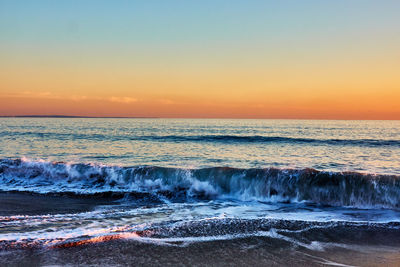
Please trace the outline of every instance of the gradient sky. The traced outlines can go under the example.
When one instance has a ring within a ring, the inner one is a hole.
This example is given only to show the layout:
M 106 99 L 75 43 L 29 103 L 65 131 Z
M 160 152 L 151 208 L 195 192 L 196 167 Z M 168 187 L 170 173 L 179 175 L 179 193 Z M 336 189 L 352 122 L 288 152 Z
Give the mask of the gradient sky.
M 54 114 L 96 116 L 274 118 L 380 119 L 400 119 L 400 1 L 337 0 L 333 1 L 201 0 L 157 0 L 126 1 L 76 0 L 34 0 L 0 0 L 0 115 Z

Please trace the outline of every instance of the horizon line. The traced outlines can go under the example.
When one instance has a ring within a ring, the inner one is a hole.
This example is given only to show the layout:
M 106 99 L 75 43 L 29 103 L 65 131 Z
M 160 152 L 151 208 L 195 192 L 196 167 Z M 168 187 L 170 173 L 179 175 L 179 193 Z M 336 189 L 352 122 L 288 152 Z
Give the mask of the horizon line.
M 64 115 L 0 115 L 0 118 L 84 118 L 115 119 L 226 119 L 249 120 L 345 120 L 350 121 L 354 120 L 371 121 L 399 121 L 400 119 L 344 119 L 336 118 L 338 119 L 330 118 L 271 118 L 240 118 L 234 117 L 230 118 L 226 117 L 154 117 L 132 116 L 94 116 Z

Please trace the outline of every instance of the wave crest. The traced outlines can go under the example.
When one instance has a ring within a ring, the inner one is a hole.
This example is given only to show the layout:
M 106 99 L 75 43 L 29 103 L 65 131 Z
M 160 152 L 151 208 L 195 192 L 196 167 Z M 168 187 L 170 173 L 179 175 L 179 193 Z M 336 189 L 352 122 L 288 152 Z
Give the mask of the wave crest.
M 250 201 L 254 200 L 272 202 L 306 201 L 323 205 L 344 206 L 351 206 L 365 208 L 377 207 L 390 208 L 400 208 L 400 177 L 393 175 L 364 174 L 353 172 L 326 172 L 313 169 L 280 169 L 274 168 L 252 169 L 241 169 L 225 167 L 218 167 L 198 169 L 169 168 L 150 166 L 125 167 L 78 163 L 74 164 L 58 162 L 32 161 L 21 159 L 14 160 L 2 159 L 0 163 L 0 191 L 21 191 L 45 194 L 71 194 L 83 196 L 91 196 L 106 193 L 121 195 L 128 193 L 136 193 L 166 197 L 172 200 L 221 199 L 231 199 L 241 201 Z

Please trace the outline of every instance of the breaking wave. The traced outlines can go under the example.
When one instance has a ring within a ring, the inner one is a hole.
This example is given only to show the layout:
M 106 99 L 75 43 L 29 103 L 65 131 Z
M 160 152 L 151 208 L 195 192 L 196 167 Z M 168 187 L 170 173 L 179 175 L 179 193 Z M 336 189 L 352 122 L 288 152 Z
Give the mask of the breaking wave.
M 328 172 L 311 169 L 279 169 L 275 168 L 243 169 L 224 167 L 219 167 L 196 169 L 169 168 L 150 166 L 124 167 L 93 164 L 34 161 L 23 159 L 0 159 L 0 190 L 5 192 L 10 191 L 29 192 L 43 194 L 64 194 L 84 197 L 103 196 L 111 196 L 120 197 L 128 195 L 157 197 L 169 200 L 194 201 L 208 199 L 228 199 L 240 201 L 293 202 L 303 201 L 322 205 L 341 206 L 350 206 L 364 208 L 400 208 L 400 177 L 393 175 L 364 174 L 355 172 Z

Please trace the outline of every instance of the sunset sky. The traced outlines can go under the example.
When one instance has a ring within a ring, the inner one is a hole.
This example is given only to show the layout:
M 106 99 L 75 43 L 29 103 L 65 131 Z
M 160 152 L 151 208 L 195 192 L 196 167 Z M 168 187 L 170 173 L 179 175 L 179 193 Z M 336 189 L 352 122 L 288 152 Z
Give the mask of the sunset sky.
M 57 115 L 108 116 L 230 118 L 301 118 L 332 119 L 400 119 L 400 1 L 337 0 L 333 1 L 203 0 L 148 0 L 134 1 L 64 0 L 32 1 L 0 0 L 0 115 Z

